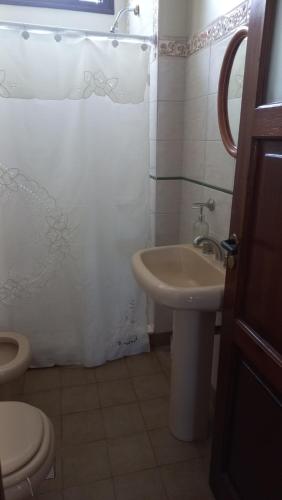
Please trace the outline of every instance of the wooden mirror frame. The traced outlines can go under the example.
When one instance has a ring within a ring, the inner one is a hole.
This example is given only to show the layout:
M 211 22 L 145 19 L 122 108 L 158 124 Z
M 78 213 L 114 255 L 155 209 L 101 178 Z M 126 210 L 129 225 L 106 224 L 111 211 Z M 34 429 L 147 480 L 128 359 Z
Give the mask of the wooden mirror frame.
M 228 96 L 230 77 L 235 57 L 241 43 L 248 35 L 248 27 L 244 26 L 236 31 L 227 48 L 223 61 L 220 74 L 218 92 L 218 119 L 221 136 L 224 145 L 227 151 L 232 157 L 236 158 L 238 149 L 233 138 L 230 126 L 228 111 Z

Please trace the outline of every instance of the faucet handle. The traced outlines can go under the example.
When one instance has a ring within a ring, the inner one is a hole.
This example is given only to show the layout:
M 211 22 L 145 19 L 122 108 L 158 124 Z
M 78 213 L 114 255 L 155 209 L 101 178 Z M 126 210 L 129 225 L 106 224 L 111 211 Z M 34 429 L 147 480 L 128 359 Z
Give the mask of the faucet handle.
M 214 211 L 215 209 L 215 201 L 212 199 L 210 199 L 206 202 L 196 202 L 192 204 L 192 208 L 195 209 L 199 209 L 197 208 L 203 209 L 205 207 L 209 209 L 210 211 Z

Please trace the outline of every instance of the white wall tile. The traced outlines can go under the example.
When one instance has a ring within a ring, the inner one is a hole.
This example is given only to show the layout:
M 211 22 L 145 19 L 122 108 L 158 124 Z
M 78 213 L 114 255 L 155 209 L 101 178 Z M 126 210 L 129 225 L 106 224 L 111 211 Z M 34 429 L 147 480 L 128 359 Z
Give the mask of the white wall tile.
M 184 121 L 184 140 L 195 140 L 199 141 L 204 140 L 206 136 L 207 116 L 207 98 L 208 97 L 204 96 L 199 98 L 193 99 L 185 102 Z
M 234 8 L 241 3 L 241 0 L 190 0 L 187 2 L 188 6 L 187 29 L 189 36 L 198 31 L 204 28 L 213 21 L 220 16 L 228 12 Z
M 188 4 L 187 0 L 159 0 L 159 32 L 160 36 L 187 36 L 187 16 Z
M 205 168 L 205 172 L 204 179 L 206 183 L 225 188 L 226 189 L 233 190 L 234 179 L 235 165 L 235 160 L 228 154 L 223 145 L 221 141 L 206 141 Z
M 155 246 L 156 242 L 156 220 L 155 213 L 150 213 L 150 225 L 149 240 L 148 245 L 149 247 L 154 246 Z
M 157 144 L 156 140 L 150 140 L 149 152 L 150 160 L 150 174 L 152 175 L 156 175 L 157 159 Z
M 198 97 L 204 96 L 208 94 L 209 69 L 210 59 L 210 47 L 197 52 L 191 56 L 187 58 L 186 71 L 186 92 L 185 96 L 186 100 L 192 99 Z
M 158 58 L 156 58 L 151 62 L 150 67 L 150 94 L 149 92 L 150 97 L 150 101 L 156 101 L 158 98 Z
M 159 101 L 158 106 L 158 123 L 157 138 L 160 140 L 183 140 L 183 115 L 184 111 L 183 106 L 183 102 L 171 101 Z
M 179 213 L 156 213 L 156 244 L 159 246 L 174 244 L 177 244 L 179 240 L 179 224 L 180 220 Z
M 153 32 L 153 4 L 152 0 L 141 0 L 140 3 L 140 16 L 134 16 L 133 14 L 129 14 L 128 20 L 129 30 L 130 33 L 151 35 Z M 129 0 L 128 5 L 134 7 L 139 1 L 133 0 Z
M 170 100 L 177 101 L 175 100 L 183 101 L 185 97 L 185 75 L 186 59 L 181 57 L 165 57 L 159 57 L 158 78 L 159 82 L 158 97 L 161 100 Z
M 149 181 L 149 201 L 150 211 L 151 213 L 155 213 L 156 211 L 156 182 L 155 180 L 150 178 Z
M 217 94 L 212 94 L 208 96 L 207 117 L 207 130 L 206 139 L 215 141 L 216 140 L 221 140 L 221 137 L 218 122 L 218 115 L 217 98 Z
M 181 180 L 160 180 L 156 182 L 156 212 L 161 213 L 179 213 L 180 209 L 181 193 Z
M 157 157 L 157 164 L 156 169 L 157 175 L 162 177 L 167 177 L 180 176 L 182 171 L 182 163 L 183 145 L 183 141 L 156 141 Z
M 156 101 L 151 101 L 149 104 L 149 134 L 150 140 L 156 140 L 157 136 L 157 130 L 158 110 L 158 102 Z
M 184 141 L 183 148 L 183 167 L 182 176 L 186 177 L 201 181 L 204 180 L 205 174 L 205 153 L 206 141 Z

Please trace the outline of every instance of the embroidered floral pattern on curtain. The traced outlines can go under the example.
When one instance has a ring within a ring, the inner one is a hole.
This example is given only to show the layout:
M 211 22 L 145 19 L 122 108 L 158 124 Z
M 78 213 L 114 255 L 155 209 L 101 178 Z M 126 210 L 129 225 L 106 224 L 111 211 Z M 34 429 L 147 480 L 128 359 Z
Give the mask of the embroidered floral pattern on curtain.
M 58 100 L 63 99 L 87 99 L 93 94 L 102 97 L 108 96 L 113 102 L 122 103 L 138 103 L 143 101 L 147 81 L 148 63 L 150 50 L 147 44 L 124 40 L 117 41 L 104 38 L 71 36 L 66 34 L 57 42 L 53 34 L 47 32 L 40 34 L 32 32 L 20 32 L 16 30 L 8 30 L 1 33 L 0 54 L 0 96 L 5 98 L 46 99 Z M 131 71 L 136 65 L 141 71 Z
M 20 331 L 31 340 L 34 364 L 38 366 L 79 363 L 88 366 L 98 365 L 108 360 L 149 350 L 146 320 L 146 301 L 131 272 L 131 257 L 134 252 L 147 244 L 149 231 L 148 175 L 148 102 L 145 98 L 150 50 L 139 43 L 122 41 L 115 48 L 110 40 L 63 37 L 58 44 L 51 35 L 31 33 L 26 40 L 17 31 L 0 31 L 0 308 L 0 329 Z

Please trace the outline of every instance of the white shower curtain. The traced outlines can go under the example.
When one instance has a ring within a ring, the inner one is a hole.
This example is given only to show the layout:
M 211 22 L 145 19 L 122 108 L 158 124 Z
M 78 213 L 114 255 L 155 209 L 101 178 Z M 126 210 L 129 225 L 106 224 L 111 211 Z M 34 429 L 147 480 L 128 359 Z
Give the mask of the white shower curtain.
M 86 366 L 94 366 L 115 358 L 148 350 L 148 338 L 146 327 L 145 299 L 135 282 L 131 270 L 131 256 L 138 249 L 147 245 L 148 236 L 148 103 L 145 98 L 149 48 L 139 43 L 120 42 L 118 47 L 110 41 L 65 37 L 57 43 L 51 34 L 6 32 L 0 34 L 0 306 L 0 329 L 22 332 L 31 340 L 34 364 L 40 366 L 80 363 Z

